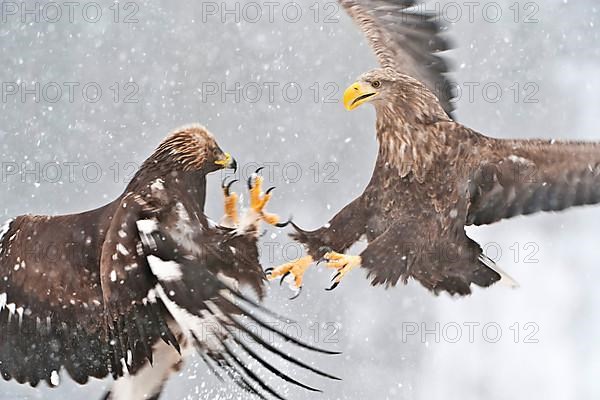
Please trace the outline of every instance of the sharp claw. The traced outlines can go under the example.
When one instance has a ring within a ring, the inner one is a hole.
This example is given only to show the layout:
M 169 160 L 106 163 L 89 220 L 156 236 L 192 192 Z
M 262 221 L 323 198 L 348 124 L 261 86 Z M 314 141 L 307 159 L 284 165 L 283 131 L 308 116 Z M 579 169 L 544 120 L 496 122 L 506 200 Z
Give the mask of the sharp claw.
M 336 282 L 329 288 L 324 290 L 328 291 L 331 291 L 335 289 L 339 284 L 341 282 Z
M 222 183 L 222 189 L 223 189 L 226 196 L 229 197 L 230 195 L 230 190 L 232 185 L 239 181 L 236 179 L 232 180 L 231 182 L 226 185 L 225 183 L 228 178 L 225 178 Z
M 265 167 L 259 167 L 248 179 L 247 183 L 248 185 L 248 189 L 250 189 L 250 191 L 253 187 L 253 178 L 261 172 L 264 168 Z
M 228 184 L 226 188 L 227 188 L 227 191 L 229 191 L 231 187 L 234 183 L 238 182 L 238 179 L 235 179 L 233 180 Z
M 331 251 L 328 251 L 324 253 L 323 257 L 320 258 L 316 265 L 318 266 L 320 263 L 325 262 L 329 262 L 330 260 L 325 257 L 325 254 L 329 253 Z M 320 252 L 321 251 L 325 248 L 321 247 L 323 248 L 320 248 Z
M 286 222 L 282 223 L 278 223 L 273 226 L 275 226 L 279 228 L 284 228 L 291 224 L 293 219 L 293 218 L 291 215 Z
M 333 278 L 331 280 L 333 283 L 341 274 L 341 273 L 339 270 L 334 277 L 333 275 Z
M 302 291 L 302 287 L 301 285 L 298 289 L 298 292 L 293 296 L 288 300 L 293 300 L 299 297 Z
M 224 177 L 221 183 L 221 188 L 224 189 L 226 188 L 226 184 L 225 184 L 228 178 L 226 175 L 225 179 Z
M 284 274 L 280 280 L 280 285 L 281 287 L 286 277 L 292 273 L 288 272 Z
M 271 193 L 275 188 L 276 187 L 270 187 L 265 193 L 265 195 L 267 195 Z
M 267 268 L 264 272 L 266 273 L 264 274 L 270 275 L 274 270 L 274 268 L 272 267 Z

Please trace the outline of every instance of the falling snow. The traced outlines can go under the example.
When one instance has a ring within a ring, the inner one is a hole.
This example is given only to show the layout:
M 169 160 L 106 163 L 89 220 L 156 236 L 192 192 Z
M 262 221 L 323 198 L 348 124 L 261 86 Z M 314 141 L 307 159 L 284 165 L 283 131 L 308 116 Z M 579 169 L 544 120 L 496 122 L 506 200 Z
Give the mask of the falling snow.
M 71 103 L 64 93 L 59 102 L 16 97 L 0 102 L 0 159 L 4 168 L 13 162 L 18 168 L 15 174 L 3 169 L 0 193 L 0 222 L 20 214 L 56 214 L 78 212 L 100 206 L 120 195 L 140 164 L 166 134 L 178 126 L 198 121 L 215 133 L 221 147 L 236 157 L 242 173 L 268 163 L 275 163 L 264 184 L 278 187 L 268 208 L 310 230 L 324 225 L 336 212 L 361 193 L 369 180 L 377 152 L 373 110 L 367 107 L 348 113 L 339 102 L 343 89 L 361 73 L 377 65 L 363 37 L 344 14 L 337 23 L 316 23 L 310 16 L 292 24 L 278 18 L 253 23 L 202 19 L 200 2 L 140 1 L 136 24 L 115 23 L 108 18 L 94 24 L 85 21 L 23 24 L 14 17 L 0 23 L 0 82 L 78 82 L 99 84 L 103 94 L 97 102 L 83 100 L 80 89 Z M 600 208 L 588 208 L 567 213 L 515 219 L 492 227 L 467 230 L 489 252 L 498 251 L 495 261 L 522 284 L 518 290 L 497 286 L 460 300 L 432 296 L 413 282 L 388 290 L 371 288 L 363 271 L 355 270 L 335 292 L 324 292 L 330 271 L 317 268 L 306 274 L 302 296 L 291 302 L 288 288 L 270 285 L 266 305 L 299 322 L 302 339 L 344 353 L 335 357 L 310 356 L 310 364 L 342 376 L 344 382 L 312 381 L 301 370 L 292 375 L 325 391 L 323 399 L 418 399 L 451 398 L 496 400 L 518 396 L 548 399 L 599 398 L 600 392 L 594 372 L 600 370 L 600 352 L 591 350 L 600 336 L 600 293 L 594 285 L 600 278 L 597 262 Z M 599 139 L 598 108 L 600 101 L 600 56 L 597 0 L 539 3 L 538 23 L 522 23 L 528 10 L 522 10 L 517 24 L 510 8 L 515 0 L 500 0 L 506 18 L 491 24 L 477 15 L 472 23 L 465 17 L 449 28 L 457 48 L 450 53 L 462 91 L 457 114 L 459 121 L 495 137 Z M 229 385 L 223 386 L 194 356 L 166 388 L 165 399 L 234 399 L 247 397 Z M 0 393 L 6 398 L 32 399 L 99 398 L 111 381 L 94 381 L 82 388 L 53 370 L 49 379 L 58 389 L 24 387 L 12 382 L 0 382 Z M 303 90 L 297 102 L 287 101 L 278 89 L 272 102 L 265 91 L 258 101 L 206 95 L 207 84 L 236 84 L 257 86 L 269 81 Z M 261 256 L 265 267 L 276 265 L 301 254 L 302 250 L 288 241 L 287 230 L 271 230 L 262 240 Z M 436 323 L 462 326 L 463 339 L 453 343 L 420 333 L 403 337 L 407 326 L 434 329 Z M 208 178 L 207 213 L 216 221 L 222 214 L 219 173 Z M 471 344 L 465 323 L 498 323 L 503 337 L 496 343 L 486 342 L 478 329 Z M 268 382 L 294 400 L 315 398 L 274 379 Z M 503 90 L 499 102 L 484 101 L 482 86 L 496 82 Z M 530 321 L 538 325 L 537 343 L 525 344 L 523 326 Z M 15 313 L 18 305 L 0 293 L 0 307 Z M 138 221 L 138 227 L 151 233 L 154 221 Z M 465 83 L 477 82 L 471 102 Z M 513 338 L 515 322 L 521 324 L 518 344 Z M 538 89 L 528 103 L 528 82 Z M 233 189 L 243 194 L 245 175 Z M 350 251 L 356 255 L 365 245 L 360 243 Z M 110 281 L 117 282 L 117 271 L 110 272 Z M 20 263 L 9 268 L 32 268 Z

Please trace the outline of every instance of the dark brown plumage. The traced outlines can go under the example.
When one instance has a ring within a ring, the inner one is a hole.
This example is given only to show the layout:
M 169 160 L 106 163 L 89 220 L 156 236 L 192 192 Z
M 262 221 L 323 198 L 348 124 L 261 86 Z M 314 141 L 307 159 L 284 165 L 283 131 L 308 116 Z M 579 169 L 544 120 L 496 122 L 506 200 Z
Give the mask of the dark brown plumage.
M 253 313 L 269 313 L 236 290 L 238 285 L 250 286 L 262 299 L 265 278 L 258 260 L 257 235 L 261 214 L 251 209 L 253 218 L 245 218 L 245 224 L 226 228 L 212 223 L 204 214 L 207 174 L 236 163 L 220 149 L 212 135 L 200 126 L 191 126 L 172 133 L 145 162 L 121 196 L 102 208 L 84 213 L 64 216 L 21 216 L 6 224 L 0 234 L 0 371 L 3 377 L 36 386 L 42 380 L 55 387 L 63 368 L 78 383 L 86 383 L 89 378 L 120 377 L 107 397 L 114 400 L 157 398 L 166 379 L 182 363 L 180 352 L 195 348 L 213 371 L 221 370 L 243 389 L 261 397 L 266 393 L 282 398 L 248 367 L 246 358 L 254 361 L 288 382 L 313 390 L 273 368 L 247 345 L 240 334 L 248 335 L 261 347 L 299 366 L 325 376 L 331 377 L 288 356 L 249 330 L 239 317 L 245 315 L 256 325 L 290 342 L 316 350 L 275 329 Z
M 331 289 L 335 288 L 349 271 L 359 266 L 365 268 L 373 285 L 393 286 L 400 280 L 415 279 L 431 291 L 462 295 L 471 294 L 471 284 L 487 287 L 504 277 L 511 285 L 516 284 L 482 253 L 481 247 L 466 235 L 464 226 L 487 224 L 515 216 L 542 211 L 557 211 L 573 206 L 600 202 L 600 145 L 593 143 L 562 143 L 546 140 L 503 140 L 486 137 L 452 120 L 448 113 L 448 99 L 433 93 L 432 76 L 428 61 L 431 49 L 427 44 L 436 43 L 436 29 L 421 30 L 420 42 L 412 40 L 412 35 L 394 36 L 394 32 L 405 31 L 404 6 L 413 5 L 412 1 L 341 1 L 367 36 L 383 68 L 366 73 L 344 93 L 344 104 L 349 111 L 369 101 L 375 107 L 377 116 L 376 127 L 379 151 L 374 173 L 363 194 L 345 207 L 324 227 L 310 233 L 297 227 L 293 238 L 306 245 L 309 256 L 268 271 L 271 279 L 293 276 L 292 287 L 301 288 L 303 274 L 314 260 L 325 260 L 328 266 L 337 270 Z M 359 257 L 342 254 L 364 235 L 369 243 Z M 434 21 L 422 17 L 417 21 Z

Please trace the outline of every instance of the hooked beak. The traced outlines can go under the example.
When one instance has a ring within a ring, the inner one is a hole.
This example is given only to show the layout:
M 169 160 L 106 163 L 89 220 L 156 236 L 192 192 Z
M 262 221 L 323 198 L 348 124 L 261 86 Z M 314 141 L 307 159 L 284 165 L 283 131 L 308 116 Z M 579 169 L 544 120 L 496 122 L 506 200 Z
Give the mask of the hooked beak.
M 235 159 L 228 153 L 224 153 L 223 158 L 216 161 L 215 160 L 215 164 L 219 165 L 222 168 L 226 168 L 233 169 L 235 174 L 237 170 L 237 163 Z
M 343 102 L 345 107 L 348 111 L 352 110 L 356 108 L 362 104 L 368 101 L 373 97 L 380 94 L 376 91 L 369 85 L 362 82 L 356 82 L 346 89 L 343 96 Z

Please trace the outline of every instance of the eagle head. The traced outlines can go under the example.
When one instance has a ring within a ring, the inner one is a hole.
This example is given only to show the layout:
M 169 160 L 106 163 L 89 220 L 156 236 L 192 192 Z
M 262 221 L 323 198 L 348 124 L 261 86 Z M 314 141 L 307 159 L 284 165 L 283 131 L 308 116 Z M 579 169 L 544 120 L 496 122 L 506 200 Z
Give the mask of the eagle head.
M 345 90 L 343 97 L 343 103 L 347 110 L 352 110 L 367 102 L 380 102 L 385 100 L 387 94 L 394 86 L 398 75 L 390 71 L 383 69 L 377 69 L 368 72 L 360 76 L 357 81 Z
M 179 171 L 190 172 L 198 171 L 206 174 L 220 169 L 227 168 L 237 169 L 237 164 L 230 154 L 223 151 L 217 143 L 214 137 L 205 127 L 196 124 L 177 129 L 168 136 L 158 147 L 154 153 L 147 161 L 156 165 L 161 165 L 162 168 L 167 168 L 173 172 Z
M 426 86 L 416 79 L 388 68 L 375 69 L 361 75 L 358 80 L 345 90 L 343 97 L 343 103 L 347 110 L 353 110 L 361 105 L 370 101 L 377 109 L 380 106 L 391 106 L 398 105 L 407 106 L 418 103 L 430 105 L 435 107 L 438 102 L 437 98 Z

